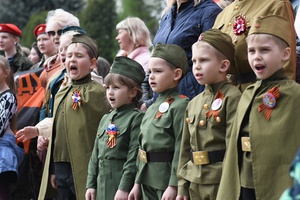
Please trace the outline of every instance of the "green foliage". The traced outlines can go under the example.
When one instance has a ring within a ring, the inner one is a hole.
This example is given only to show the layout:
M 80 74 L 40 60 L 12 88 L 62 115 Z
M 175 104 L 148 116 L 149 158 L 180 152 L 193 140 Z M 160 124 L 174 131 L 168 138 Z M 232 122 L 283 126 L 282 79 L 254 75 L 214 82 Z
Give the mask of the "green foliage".
M 116 14 L 115 9 L 115 2 L 111 0 L 89 0 L 86 8 L 81 12 L 79 16 L 81 25 L 88 33 L 92 38 L 96 40 L 96 41 L 99 46 L 100 56 L 106 58 L 111 64 L 116 54 L 116 47 L 115 34 L 116 36 L 115 29 Z
M 31 15 L 31 16 L 27 24 L 23 30 L 23 35 L 21 39 L 21 45 L 30 48 L 32 44 L 32 43 L 36 41 L 36 39 L 33 33 L 33 31 L 37 25 L 44 23 L 45 23 L 45 21 L 48 11 L 44 11 L 39 13 Z

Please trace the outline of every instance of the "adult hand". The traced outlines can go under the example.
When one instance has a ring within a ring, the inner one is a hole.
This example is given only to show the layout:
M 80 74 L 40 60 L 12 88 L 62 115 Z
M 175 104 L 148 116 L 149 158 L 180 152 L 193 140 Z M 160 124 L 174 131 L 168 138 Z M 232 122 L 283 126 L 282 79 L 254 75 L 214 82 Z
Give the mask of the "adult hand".
M 36 127 L 32 126 L 28 126 L 24 128 L 19 130 L 16 134 L 16 139 L 21 142 L 26 142 L 28 140 L 38 136 L 38 129 Z
M 41 151 L 45 149 L 47 149 L 49 141 L 48 139 L 42 136 L 39 136 L 38 138 L 37 149 Z
M 116 194 L 115 195 L 114 200 L 128 200 L 128 192 L 120 190 L 117 190 Z

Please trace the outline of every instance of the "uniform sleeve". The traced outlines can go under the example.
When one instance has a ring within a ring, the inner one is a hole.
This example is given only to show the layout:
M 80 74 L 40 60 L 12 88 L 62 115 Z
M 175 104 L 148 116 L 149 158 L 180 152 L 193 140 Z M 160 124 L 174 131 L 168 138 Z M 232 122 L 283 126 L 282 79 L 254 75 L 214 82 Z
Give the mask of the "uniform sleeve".
M 184 122 L 182 134 L 182 138 L 180 152 L 179 156 L 178 169 L 178 195 L 183 196 L 189 196 L 189 182 L 180 175 L 180 172 L 185 165 L 186 165 L 189 160 L 189 152 L 191 148 L 190 143 L 190 133 L 188 128 L 188 124 Z M 188 116 L 188 110 L 186 110 L 184 119 L 186 119 Z
M 133 120 L 133 123 L 131 124 L 130 133 L 130 139 L 128 153 L 126 162 L 124 163 L 122 176 L 118 189 L 130 192 L 131 188 L 132 189 L 137 171 L 136 161 L 137 157 L 138 147 L 138 135 L 140 132 L 140 125 L 142 121 L 142 119 L 144 115 L 143 113 L 139 113 Z
M 228 101 L 226 105 L 226 149 L 228 148 L 229 140 L 230 142 L 231 133 L 233 126 L 233 121 L 234 121 L 237 108 L 239 100 L 240 100 L 241 95 L 238 90 L 236 93 L 237 94 L 228 97 Z
M 98 168 L 98 153 L 99 155 L 98 148 L 98 137 L 96 137 L 94 144 L 94 145 L 91 157 L 90 158 L 88 166 L 88 173 L 87 177 L 86 188 L 91 188 L 95 189 L 97 188 L 97 184 Z
M 174 148 L 174 154 L 172 162 L 171 171 L 171 175 L 169 181 L 169 185 L 172 186 L 177 186 L 178 184 L 177 174 L 178 162 L 180 150 L 182 134 L 183 127 L 184 121 L 184 115 L 186 107 L 188 103 L 188 99 L 185 99 L 185 101 L 181 100 L 176 106 L 173 113 L 172 112 L 173 122 L 172 127 L 173 129 L 175 141 Z
M 15 96 L 10 92 L 6 92 L 0 96 L 0 137 L 2 136 L 7 129 L 10 124 L 10 122 L 17 110 L 17 102 Z

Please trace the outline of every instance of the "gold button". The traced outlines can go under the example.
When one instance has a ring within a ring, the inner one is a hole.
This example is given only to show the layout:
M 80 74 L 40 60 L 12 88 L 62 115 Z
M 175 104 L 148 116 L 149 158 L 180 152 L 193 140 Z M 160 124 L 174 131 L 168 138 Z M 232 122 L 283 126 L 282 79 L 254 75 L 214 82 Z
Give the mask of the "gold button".
M 247 23 L 246 23 L 248 27 L 250 24 L 248 21 Z
M 207 109 L 209 108 L 208 104 L 204 104 L 203 108 L 204 106 L 204 109 L 208 110 Z
M 216 117 L 216 121 L 219 122 L 221 121 L 221 119 L 218 115 L 218 117 Z
M 186 118 L 186 123 L 189 123 L 190 121 L 190 119 L 188 118 Z
M 230 22 L 227 24 L 230 26 L 233 24 Z
M 200 126 L 204 126 L 205 125 L 205 121 L 204 120 L 200 120 L 199 124 Z
M 234 9 L 236 10 L 240 7 L 237 6 L 236 5 Z

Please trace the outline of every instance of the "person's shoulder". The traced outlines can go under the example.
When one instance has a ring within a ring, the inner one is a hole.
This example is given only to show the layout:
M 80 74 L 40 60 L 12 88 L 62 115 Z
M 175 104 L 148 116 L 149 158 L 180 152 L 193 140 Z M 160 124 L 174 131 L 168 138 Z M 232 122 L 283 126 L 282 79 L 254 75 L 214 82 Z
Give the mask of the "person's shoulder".
M 195 10 L 206 8 L 204 9 L 213 9 L 222 10 L 216 3 L 210 0 L 204 0 L 206 1 L 202 1 L 202 3 L 200 3 L 195 6 Z

